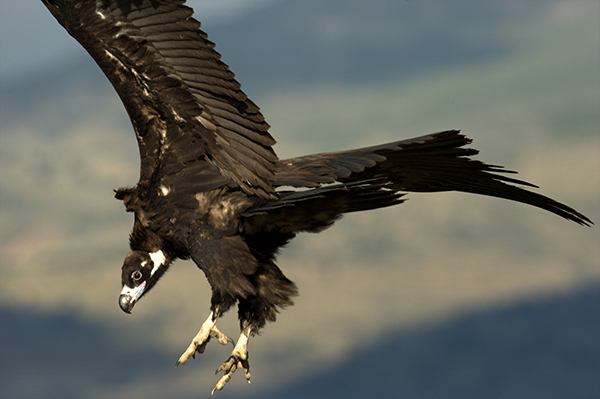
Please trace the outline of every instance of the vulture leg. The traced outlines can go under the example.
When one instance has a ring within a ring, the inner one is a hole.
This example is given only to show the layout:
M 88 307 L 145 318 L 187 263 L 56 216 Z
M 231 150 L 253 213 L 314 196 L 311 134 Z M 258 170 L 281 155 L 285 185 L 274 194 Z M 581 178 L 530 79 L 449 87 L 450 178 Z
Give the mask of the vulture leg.
M 254 275 L 250 277 L 255 289 L 256 294 L 238 298 L 238 314 L 241 333 L 229 358 L 218 368 L 217 373 L 223 371 L 224 373 L 216 385 L 212 392 L 222 390 L 237 369 L 243 369 L 248 383 L 251 378 L 247 347 L 249 338 L 258 334 L 259 330 L 265 326 L 267 322 L 272 322 L 276 321 L 277 308 L 283 308 L 293 304 L 291 297 L 297 294 L 297 289 L 294 283 L 285 277 L 281 271 L 271 259 L 260 259 L 261 262 Z
M 194 357 L 196 352 L 203 353 L 207 345 L 211 338 L 217 338 L 218 342 L 225 346 L 233 340 L 220 332 L 216 326 L 217 317 L 214 312 L 211 312 L 209 316 L 202 325 L 199 332 L 193 339 L 189 346 L 176 363 L 176 367 L 180 364 L 186 364 L 190 357 Z
M 247 328 L 242 331 L 236 344 L 230 356 L 218 369 L 216 373 L 223 371 L 224 374 L 213 389 L 211 395 L 218 390 L 222 390 L 226 384 L 231 378 L 236 370 L 240 368 L 244 369 L 246 380 L 250 383 L 251 374 L 250 373 L 250 367 L 248 357 L 247 346 L 250 334 L 250 329 Z

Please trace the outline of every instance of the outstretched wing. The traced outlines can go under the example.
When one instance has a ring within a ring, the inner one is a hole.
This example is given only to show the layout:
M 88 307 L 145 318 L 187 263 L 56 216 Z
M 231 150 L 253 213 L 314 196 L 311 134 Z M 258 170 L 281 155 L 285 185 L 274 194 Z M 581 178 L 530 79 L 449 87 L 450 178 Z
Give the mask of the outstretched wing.
M 42 0 L 56 18 L 67 30 L 92 56 L 111 82 L 126 108 L 138 139 L 141 161 L 140 186 L 149 186 L 166 175 L 186 176 L 190 182 L 196 173 L 204 176 L 204 190 L 232 183 L 239 185 L 246 193 L 259 195 L 264 198 L 275 198 L 275 193 L 271 183 L 277 158 L 271 146 L 276 143 L 268 132 L 268 126 L 258 108 L 242 91 L 233 74 L 223 62 L 204 32 L 199 30 L 200 23 L 191 17 L 192 9 L 183 5 L 184 0 Z M 219 171 L 206 181 L 207 164 Z
M 536 187 L 529 183 L 509 177 L 499 173 L 514 173 L 499 166 L 489 165 L 469 157 L 478 153 L 475 149 L 463 147 L 472 141 L 458 131 L 451 130 L 407 140 L 354 150 L 311 155 L 278 161 L 274 186 L 282 188 L 286 186 L 317 188 L 298 192 L 282 192 L 278 200 L 247 213 L 256 215 L 279 208 L 293 206 L 299 209 L 317 202 L 324 203 L 323 199 L 329 195 L 341 196 L 335 189 L 343 190 L 346 199 L 353 195 L 361 198 L 365 210 L 388 205 L 399 201 L 398 191 L 421 192 L 459 191 L 507 199 L 532 205 L 544 209 L 580 224 L 587 225 L 592 223 L 588 218 L 571 208 L 550 198 L 508 183 Z M 373 189 L 379 185 L 379 196 L 375 196 Z M 340 213 L 353 211 L 341 208 Z

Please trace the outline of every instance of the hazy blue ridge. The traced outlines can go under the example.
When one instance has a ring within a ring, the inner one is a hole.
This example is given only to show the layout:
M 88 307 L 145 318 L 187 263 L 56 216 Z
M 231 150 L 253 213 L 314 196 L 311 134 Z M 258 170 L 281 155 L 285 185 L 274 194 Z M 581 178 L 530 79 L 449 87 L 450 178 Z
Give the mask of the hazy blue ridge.
M 594 286 L 569 296 L 557 296 L 488 311 L 471 313 L 431 328 L 412 331 L 392 331 L 376 345 L 359 347 L 333 369 L 326 370 L 270 392 L 264 390 L 269 376 L 254 375 L 256 383 L 247 387 L 243 396 L 261 398 L 404 398 L 575 399 L 595 399 L 600 394 L 600 287 Z M 124 332 L 101 324 L 88 322 L 67 313 L 55 315 L 40 314 L 30 310 L 1 307 L 0 312 L 0 349 L 3 354 L 0 369 L 0 398 L 90 398 L 96 388 L 116 387 L 139 379 L 141 383 L 150 376 L 174 373 L 174 355 L 151 347 L 141 349 L 135 345 L 135 337 L 127 337 Z M 218 394 L 220 398 L 240 396 L 226 390 Z M 209 387 L 198 386 L 198 396 L 203 397 Z M 259 395 L 251 396 L 257 389 L 261 391 Z
M 310 0 L 301 2 L 281 1 L 258 7 L 247 13 L 214 25 L 196 15 L 228 65 L 251 94 L 264 92 L 265 88 L 284 88 L 294 85 L 310 83 L 314 84 L 355 85 L 407 80 L 439 70 L 493 60 L 516 50 L 523 44 L 510 40 L 510 27 L 524 20 L 534 24 L 553 2 L 447 2 L 438 0 L 425 2 L 342 0 Z M 482 25 L 485 33 L 482 38 Z
M 382 398 L 459 399 L 592 399 L 600 397 L 600 286 L 595 286 L 571 296 L 522 303 L 510 307 L 469 314 L 431 329 L 392 332 L 376 346 L 358 348 L 343 362 L 327 372 L 309 377 L 271 393 L 269 397 L 293 399 L 324 398 L 357 398 L 378 397 Z

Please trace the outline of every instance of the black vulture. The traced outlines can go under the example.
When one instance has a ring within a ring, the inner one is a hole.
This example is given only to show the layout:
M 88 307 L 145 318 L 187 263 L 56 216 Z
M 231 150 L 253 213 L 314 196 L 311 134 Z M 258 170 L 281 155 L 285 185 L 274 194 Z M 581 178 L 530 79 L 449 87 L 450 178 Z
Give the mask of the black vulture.
M 237 303 L 241 333 L 230 356 L 217 370 L 225 372 L 212 391 L 221 390 L 238 368 L 242 368 L 250 381 L 250 370 L 247 352 L 248 340 L 269 322 L 274 322 L 279 309 L 292 305 L 297 288 L 274 263 L 278 250 L 301 232 L 318 232 L 330 226 L 345 213 L 381 208 L 402 203 L 404 192 L 460 191 L 503 198 L 536 206 L 583 225 L 593 224 L 588 218 L 562 203 L 520 187 L 534 185 L 506 176 L 507 170 L 472 159 L 478 150 L 464 147 L 472 141 L 455 129 L 372 147 L 279 160 L 272 148 L 275 142 L 259 109 L 244 93 L 204 32 L 182 0 L 42 0 L 57 20 L 91 55 L 109 79 L 123 102 L 137 137 L 141 162 L 139 183 L 134 187 L 117 189 L 115 195 L 135 217 L 129 241 L 131 250 L 126 256 L 122 268 L 122 289 L 119 299 L 120 308 L 128 314 L 140 298 L 147 294 L 176 259 L 192 259 L 205 274 L 212 289 L 210 315 L 176 364 L 184 364 L 197 352 L 203 352 L 211 337 L 223 344 L 234 342 L 216 328 L 217 319 Z

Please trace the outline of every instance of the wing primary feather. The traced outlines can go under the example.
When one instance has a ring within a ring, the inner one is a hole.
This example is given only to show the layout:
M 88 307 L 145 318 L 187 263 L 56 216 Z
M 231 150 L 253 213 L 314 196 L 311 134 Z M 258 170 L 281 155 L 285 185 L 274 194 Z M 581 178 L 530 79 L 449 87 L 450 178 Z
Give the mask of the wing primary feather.
M 192 17 L 192 9 L 183 5 L 183 1 L 128 0 L 91 2 L 78 0 L 63 5 L 64 9 L 57 9 L 47 0 L 44 2 L 70 34 L 75 37 L 97 62 L 112 83 L 124 104 L 136 132 L 141 158 L 140 183 L 150 187 L 153 176 L 163 175 L 165 170 L 174 169 L 167 162 L 180 162 L 178 156 L 168 156 L 168 152 L 195 159 L 212 159 L 219 167 L 219 171 L 249 194 L 270 198 L 276 195 L 271 183 L 277 157 L 271 147 L 276 143 L 268 132 L 269 127 L 257 106 L 249 100 L 227 65 L 220 61 L 221 55 L 215 51 L 215 46 L 200 28 L 200 23 Z M 193 147 L 181 147 L 182 143 L 190 144 L 177 138 L 181 134 L 191 134 L 197 142 Z M 220 146 L 226 142 L 235 142 L 236 150 L 225 150 Z M 154 122 L 157 118 L 163 121 L 161 127 Z M 249 149 L 242 149 L 240 145 L 247 145 Z

